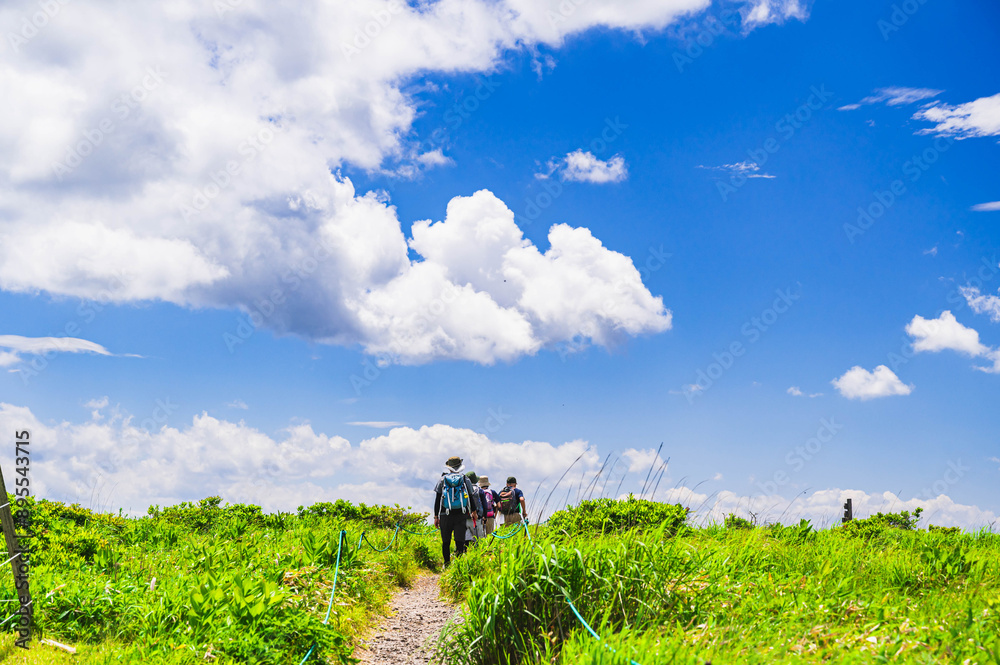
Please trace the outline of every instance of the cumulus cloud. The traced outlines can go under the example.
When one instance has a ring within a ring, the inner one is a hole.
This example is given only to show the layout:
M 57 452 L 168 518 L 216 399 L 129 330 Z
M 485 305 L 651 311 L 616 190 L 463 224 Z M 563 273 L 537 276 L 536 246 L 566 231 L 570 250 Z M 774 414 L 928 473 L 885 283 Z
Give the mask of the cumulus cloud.
M 559 491 L 580 491 L 596 479 L 602 460 L 595 447 L 580 439 L 556 445 L 540 441 L 502 442 L 475 431 L 438 424 L 417 429 L 399 426 L 382 435 L 352 443 L 343 437 L 316 432 L 309 423 L 295 423 L 272 436 L 242 422 L 235 423 L 201 413 L 182 426 L 126 413 L 103 398 L 87 405 L 97 411 L 88 422 L 42 422 L 28 408 L 0 403 L 0 427 L 30 430 L 46 462 L 34 470 L 33 484 L 38 495 L 61 501 L 88 503 L 112 510 L 121 507 L 141 515 L 151 504 L 165 505 L 215 494 L 230 502 L 255 503 L 270 511 L 293 510 L 298 505 L 339 498 L 393 503 L 384 493 L 387 486 L 411 489 L 414 509 L 428 511 L 432 498 L 431 492 L 446 459 L 455 454 L 465 459 L 467 468 L 493 477 L 517 476 L 523 489 L 530 491 L 534 514 L 565 471 L 569 470 Z M 620 470 L 658 459 L 654 450 L 630 450 L 616 463 Z M 12 453 L 0 451 L 0 464 L 5 456 Z
M 491 75 L 513 50 L 560 44 L 570 35 L 597 27 L 632 30 L 658 29 L 708 7 L 708 0 L 595 0 L 583 4 L 518 0 L 425 3 L 418 7 L 386 0 L 309 4 L 293 15 L 269 4 L 242 3 L 220 12 L 209 2 L 176 11 L 159 3 L 131 9 L 83 0 L 64 5 L 37 36 L 17 46 L 18 56 L 0 61 L 0 84 L 15 104 L 0 109 L 0 188 L 6 219 L 0 235 L 0 289 L 104 300 L 118 303 L 159 300 L 186 306 L 242 309 L 252 325 L 332 344 L 357 345 L 405 363 L 459 358 L 487 363 L 514 358 L 576 337 L 603 345 L 608 339 L 669 328 L 669 312 L 642 285 L 630 260 L 607 249 L 587 229 L 553 228 L 545 254 L 520 241 L 509 241 L 515 226 L 500 219 L 448 220 L 442 226 L 481 232 L 503 226 L 486 244 L 497 254 L 484 257 L 495 271 L 473 285 L 460 279 L 459 250 L 433 245 L 460 233 L 408 237 L 385 194 L 357 192 L 339 167 L 395 171 L 446 165 L 450 160 L 440 147 L 422 151 L 412 129 L 422 103 L 415 81 L 429 72 Z M 595 268 L 587 282 L 598 291 L 582 305 L 556 303 L 523 281 L 538 276 L 565 295 L 577 289 L 570 280 Z M 573 176 L 612 181 L 625 176 L 623 160 L 574 166 Z M 114 39 L 79 40 L 80 25 L 115 25 Z M 2 33 L 20 31 L 22 11 L 12 5 L 0 8 Z M 487 192 L 475 195 L 472 207 L 505 217 L 503 203 Z M 481 257 L 474 234 L 458 238 Z M 454 294 L 453 312 L 439 312 L 442 300 Z M 375 15 L 391 17 L 384 25 L 372 21 Z M 361 39 L 370 24 L 378 34 Z M 571 321 L 553 321 L 566 312 Z
M 845 111 L 855 110 L 865 105 L 884 103 L 890 106 L 905 105 L 932 98 L 942 93 L 944 91 L 924 88 L 912 88 L 895 86 L 877 89 L 873 94 L 863 98 L 860 102 L 839 107 L 838 110 Z
M 1000 93 L 989 97 L 984 97 L 959 105 L 937 104 L 921 110 L 914 114 L 913 118 L 935 123 L 934 127 L 921 130 L 921 133 L 932 133 L 941 136 L 953 136 L 959 139 L 974 137 L 1000 136 Z
M 845 398 L 865 400 L 895 395 L 907 395 L 912 392 L 913 386 L 904 384 L 900 380 L 886 365 L 879 365 L 872 373 L 859 366 L 854 366 L 840 377 L 830 382 Z
M 786 392 L 790 395 L 797 396 L 803 396 L 804 394 L 799 387 L 795 386 L 791 386 Z
M 924 351 L 937 352 L 944 350 L 953 350 L 973 357 L 982 355 L 989 349 L 980 343 L 978 332 L 959 323 L 951 312 L 947 310 L 941 313 L 937 319 L 926 319 L 918 315 L 906 326 L 906 333 L 914 338 L 913 349 L 918 352 Z
M 544 179 L 553 173 L 558 173 L 563 180 L 598 184 L 615 183 L 625 180 L 628 174 L 626 165 L 623 156 L 616 155 L 607 160 L 602 160 L 598 158 L 591 152 L 580 149 L 567 154 L 563 159 L 549 163 L 549 174 L 536 174 Z
M 929 320 L 918 315 L 906 326 L 906 332 L 915 339 L 913 347 L 916 352 L 938 352 L 944 350 L 952 350 L 971 357 L 982 357 L 994 363 L 992 367 L 975 366 L 975 369 L 989 373 L 1000 373 L 1000 352 L 979 342 L 979 332 L 958 323 L 951 311 L 944 310 L 938 318 Z M 974 297 L 972 289 L 966 287 L 962 291 L 973 310 L 979 312 L 991 312 L 992 301 L 982 296 Z
M 691 508 L 693 513 L 690 519 L 697 524 L 722 523 L 729 513 L 747 516 L 753 512 L 762 523 L 775 523 L 795 524 L 801 519 L 808 519 L 818 528 L 826 528 L 838 525 L 843 511 L 842 507 L 847 498 L 851 498 L 855 517 L 862 518 L 880 512 L 914 511 L 918 507 L 924 508 L 919 525 L 957 526 L 972 531 L 993 525 L 998 517 L 994 512 L 971 505 L 958 503 L 932 485 L 924 489 L 916 489 L 912 495 L 898 495 L 892 492 L 870 493 L 858 490 L 828 489 L 814 492 L 792 499 L 777 495 L 745 496 L 728 490 L 706 495 L 687 487 L 669 488 L 657 492 L 655 500 L 681 504 Z

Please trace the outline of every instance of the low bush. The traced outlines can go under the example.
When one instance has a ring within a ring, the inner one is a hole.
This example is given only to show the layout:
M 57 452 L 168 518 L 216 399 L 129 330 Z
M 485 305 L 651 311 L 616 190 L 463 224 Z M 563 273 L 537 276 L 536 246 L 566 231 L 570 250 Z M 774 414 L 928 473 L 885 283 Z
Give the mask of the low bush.
M 630 495 L 626 500 L 617 500 L 606 498 L 583 501 L 578 505 L 553 513 L 548 522 L 548 529 L 572 534 L 605 534 L 633 530 L 644 530 L 661 529 L 668 535 L 676 534 L 683 526 L 687 517 L 688 510 L 679 504 L 668 504 L 646 500 L 638 499 Z

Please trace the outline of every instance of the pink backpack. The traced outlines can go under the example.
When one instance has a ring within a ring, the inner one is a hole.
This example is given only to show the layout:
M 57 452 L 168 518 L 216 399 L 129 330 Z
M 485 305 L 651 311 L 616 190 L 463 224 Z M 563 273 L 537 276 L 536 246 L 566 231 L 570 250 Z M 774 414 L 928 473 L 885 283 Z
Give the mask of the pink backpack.
M 483 489 L 485 517 L 490 518 L 495 517 L 495 513 L 494 494 L 492 490 L 487 489 Z

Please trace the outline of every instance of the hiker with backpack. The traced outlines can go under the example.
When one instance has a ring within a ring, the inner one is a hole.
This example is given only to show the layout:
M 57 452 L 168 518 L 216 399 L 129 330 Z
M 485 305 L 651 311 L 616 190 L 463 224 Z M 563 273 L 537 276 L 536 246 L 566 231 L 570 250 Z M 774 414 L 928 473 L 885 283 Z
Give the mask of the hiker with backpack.
M 456 557 L 463 554 L 466 548 L 465 532 L 467 514 L 476 517 L 481 513 L 479 499 L 469 478 L 462 473 L 464 468 L 461 457 L 453 456 L 447 460 L 442 477 L 435 487 L 434 517 L 434 526 L 441 529 L 443 559 L 446 566 L 451 562 L 451 541 L 454 536 Z
M 481 508 L 482 509 L 478 517 L 468 516 L 466 523 L 466 538 L 467 544 L 475 541 L 485 536 L 484 530 L 483 515 L 486 513 L 484 492 L 478 484 L 479 476 L 473 471 L 466 472 L 466 475 L 472 484 L 472 488 L 475 493 Z
M 507 478 L 507 484 L 499 494 L 499 505 L 500 511 L 504 516 L 504 525 L 520 523 L 526 514 L 526 504 L 523 491 L 517 488 L 517 479 L 512 476 Z
M 484 536 L 489 536 L 494 530 L 498 508 L 499 494 L 494 490 L 490 489 L 490 484 L 488 476 L 479 476 L 479 485 L 483 492 L 482 498 L 483 518 L 483 526 Z

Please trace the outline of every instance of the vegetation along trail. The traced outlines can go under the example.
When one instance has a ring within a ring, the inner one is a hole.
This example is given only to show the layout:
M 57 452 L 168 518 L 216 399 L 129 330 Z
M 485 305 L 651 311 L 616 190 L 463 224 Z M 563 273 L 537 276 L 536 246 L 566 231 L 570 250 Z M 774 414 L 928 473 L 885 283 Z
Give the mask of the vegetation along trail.
M 422 664 L 431 662 L 432 652 L 437 635 L 455 612 L 455 607 L 439 597 L 438 575 L 418 577 L 411 588 L 398 592 L 392 603 L 392 615 L 383 622 L 377 633 L 367 640 L 361 640 L 354 655 L 367 665 L 399 665 Z

